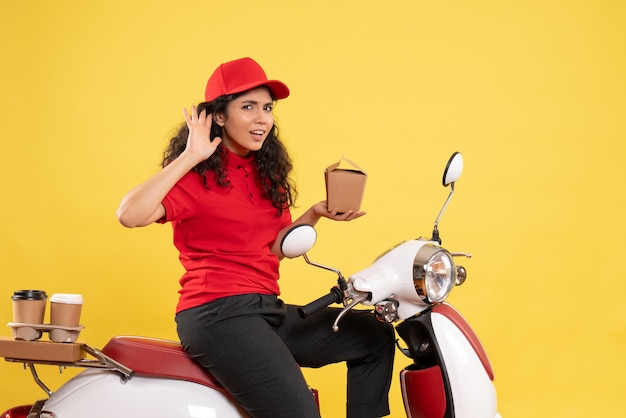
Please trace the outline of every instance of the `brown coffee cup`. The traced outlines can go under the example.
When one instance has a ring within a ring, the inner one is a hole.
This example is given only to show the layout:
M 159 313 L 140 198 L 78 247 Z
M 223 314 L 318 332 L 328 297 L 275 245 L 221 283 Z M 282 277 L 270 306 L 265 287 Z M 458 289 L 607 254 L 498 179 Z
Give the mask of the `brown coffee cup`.
M 50 325 L 66 327 L 70 328 L 79 326 L 83 302 L 83 297 L 79 294 L 60 294 L 53 294 L 50 299 Z
M 36 324 L 43 324 L 45 312 L 47 296 L 46 291 L 36 290 L 19 290 L 14 292 L 12 297 L 13 313 L 13 323 Z

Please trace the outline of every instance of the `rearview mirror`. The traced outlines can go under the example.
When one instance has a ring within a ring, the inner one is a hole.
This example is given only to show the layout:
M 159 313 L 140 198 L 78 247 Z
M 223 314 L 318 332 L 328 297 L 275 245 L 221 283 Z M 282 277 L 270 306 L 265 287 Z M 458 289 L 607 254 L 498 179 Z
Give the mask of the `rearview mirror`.
M 442 182 L 444 187 L 446 187 L 458 180 L 462 173 L 464 164 L 462 155 L 458 152 L 454 152 L 449 159 L 443 174 Z
M 280 249 L 283 255 L 288 258 L 296 258 L 308 252 L 315 244 L 317 236 L 316 231 L 313 226 L 306 224 L 299 224 L 294 226 L 286 232 L 282 239 L 280 246 Z

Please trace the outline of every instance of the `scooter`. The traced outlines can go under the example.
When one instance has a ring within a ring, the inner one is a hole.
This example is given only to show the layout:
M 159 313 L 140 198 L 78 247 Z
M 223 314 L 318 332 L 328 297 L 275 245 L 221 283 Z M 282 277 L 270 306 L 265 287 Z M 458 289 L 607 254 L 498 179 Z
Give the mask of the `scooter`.
M 457 151 L 450 158 L 444 171 L 442 182 L 444 187 L 450 186 L 450 192 L 435 221 L 431 239 L 419 238 L 401 243 L 382 254 L 367 268 L 351 275 L 347 281 L 340 270 L 310 260 L 306 253 L 316 240 L 316 232 L 312 227 L 305 225 L 296 226 L 294 231 L 283 239 L 282 250 L 286 257 L 303 256 L 307 264 L 337 273 L 337 285 L 331 288 L 329 293 L 298 310 L 303 319 L 334 303 L 344 304 L 332 327 L 335 332 L 339 332 L 339 322 L 347 312 L 359 305 L 371 306 L 377 319 L 383 322 L 395 323 L 396 332 L 406 344 L 404 349 L 397 341 L 397 348 L 413 362 L 400 372 L 401 390 L 407 417 L 422 418 L 499 418 L 493 371 L 485 351 L 478 338 L 467 322 L 455 308 L 445 301 L 454 287 L 466 282 L 467 272 L 463 266 L 455 264 L 454 257 L 472 258 L 470 253 L 450 252 L 442 247 L 438 225 L 454 193 L 454 187 L 463 170 L 463 157 Z
M 337 283 L 328 294 L 301 308 L 298 313 L 304 318 L 333 303 L 341 303 L 344 307 L 333 325 L 334 332 L 340 332 L 339 323 L 344 314 L 358 305 L 373 307 L 373 313 L 379 320 L 390 323 L 397 322 L 396 331 L 408 347 L 398 347 L 413 363 L 400 372 L 402 393 L 407 417 L 434 418 L 446 417 L 499 418 L 491 365 L 479 340 L 461 315 L 445 300 L 454 286 L 462 284 L 466 278 L 465 268 L 455 265 L 453 258 L 471 254 L 452 253 L 441 247 L 438 224 L 454 192 L 454 185 L 464 168 L 461 154 L 455 152 L 448 162 L 443 177 L 443 186 L 450 186 L 450 193 L 435 223 L 431 239 L 420 238 L 399 244 L 377 258 L 371 266 L 350 276 L 347 281 L 339 270 L 311 261 L 306 253 L 315 245 L 317 234 L 311 225 L 297 225 L 286 234 L 281 243 L 281 251 L 287 258 L 303 257 L 308 264 L 334 272 L 338 275 Z M 143 337 L 119 336 L 111 339 L 102 350 L 80 343 L 80 357 L 68 361 L 51 360 L 45 356 L 22 358 L 18 355 L 5 356 L 6 361 L 23 363 L 48 397 L 32 404 L 12 408 L 2 414 L 0 418 L 96 418 L 149 416 L 154 417 L 224 418 L 249 417 L 214 377 L 187 355 L 178 342 Z M 86 368 L 53 393 L 40 379 L 35 368 L 40 365 Z M 317 401 L 317 390 L 311 389 Z

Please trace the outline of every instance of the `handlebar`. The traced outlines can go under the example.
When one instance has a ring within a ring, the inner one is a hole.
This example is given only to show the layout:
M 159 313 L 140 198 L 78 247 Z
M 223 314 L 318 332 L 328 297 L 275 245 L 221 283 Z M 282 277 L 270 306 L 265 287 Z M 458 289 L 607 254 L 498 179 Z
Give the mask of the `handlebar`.
M 334 303 L 341 303 L 343 300 L 343 292 L 336 286 L 331 288 L 329 293 L 302 307 L 298 307 L 298 312 L 301 318 L 305 318 L 308 316 L 313 314 Z

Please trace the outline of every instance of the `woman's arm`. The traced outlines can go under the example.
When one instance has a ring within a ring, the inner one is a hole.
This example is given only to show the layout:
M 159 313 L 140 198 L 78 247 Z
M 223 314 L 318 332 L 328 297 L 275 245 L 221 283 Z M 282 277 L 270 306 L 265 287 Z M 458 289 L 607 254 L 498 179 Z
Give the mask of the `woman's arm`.
M 212 122 L 212 115 L 205 115 L 204 111 L 198 115 L 195 105 L 192 109 L 191 115 L 184 109 L 185 118 L 189 131 L 186 148 L 177 158 L 161 170 L 128 192 L 123 198 L 117 212 L 117 217 L 120 223 L 126 227 L 136 227 L 145 226 L 161 218 L 166 214 L 162 202 L 167 194 L 181 178 L 198 164 L 211 156 L 221 142 L 221 138 L 217 137 L 210 141 L 210 130 Z
M 188 172 L 195 166 L 194 160 L 183 152 L 178 158 L 157 173 L 150 177 L 142 183 L 130 190 L 123 198 L 117 212 L 117 218 L 122 225 L 129 228 L 145 226 L 162 218 L 165 214 L 165 209 L 161 202 L 174 185 Z
M 319 220 L 323 217 L 333 220 L 340 221 L 350 221 L 359 218 L 367 213 L 362 211 L 356 212 L 350 210 L 338 215 L 338 209 L 336 208 L 331 211 L 328 210 L 326 201 L 322 201 L 313 205 L 307 211 L 288 226 L 284 228 L 279 232 L 272 248 L 272 251 L 281 259 L 285 257 L 280 250 L 280 246 L 283 237 L 288 230 L 295 225 L 304 224 L 315 226 Z

